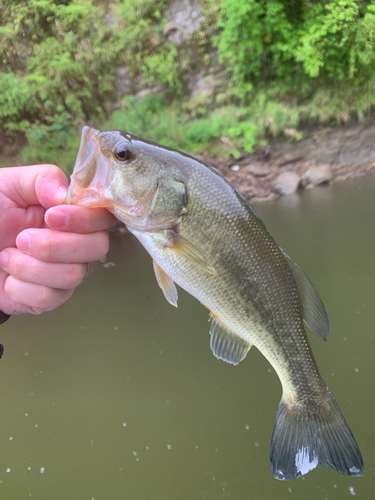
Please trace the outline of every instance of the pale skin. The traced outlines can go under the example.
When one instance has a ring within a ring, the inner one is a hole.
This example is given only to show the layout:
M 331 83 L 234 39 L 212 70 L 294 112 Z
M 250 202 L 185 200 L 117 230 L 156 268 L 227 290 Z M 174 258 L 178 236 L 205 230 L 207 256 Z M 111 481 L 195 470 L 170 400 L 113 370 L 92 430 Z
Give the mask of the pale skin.
M 25 313 L 38 314 L 55 309 L 71 297 L 76 287 L 84 281 L 88 270 L 88 263 L 101 259 L 106 256 L 109 248 L 109 240 L 106 230 L 115 224 L 116 220 L 106 209 L 91 209 L 70 205 L 62 205 L 68 186 L 68 181 L 65 175 L 56 165 L 35 165 L 26 167 L 0 168 L 0 311 L 9 315 Z

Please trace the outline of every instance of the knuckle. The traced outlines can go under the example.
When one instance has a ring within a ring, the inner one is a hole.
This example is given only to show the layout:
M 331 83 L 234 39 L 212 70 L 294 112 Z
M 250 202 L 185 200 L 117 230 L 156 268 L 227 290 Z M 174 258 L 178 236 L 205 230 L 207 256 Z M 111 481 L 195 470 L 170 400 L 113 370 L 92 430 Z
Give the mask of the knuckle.
M 61 305 L 68 300 L 71 296 L 73 292 L 72 290 L 67 290 L 45 287 L 44 285 L 41 296 L 41 299 L 38 305 L 33 308 L 37 311 L 41 310 L 46 312 L 51 311 Z
M 110 244 L 109 236 L 107 232 L 104 232 L 104 252 L 102 253 L 107 254 L 109 252 Z
M 47 170 L 53 174 L 59 174 L 60 172 L 60 168 L 57 166 L 53 164 L 45 164 L 45 166 L 46 170 Z
M 100 258 L 108 253 L 110 245 L 110 242 L 109 237 L 106 231 L 101 231 L 97 233 L 97 242 L 95 246 L 95 247 Z
M 14 278 L 11 276 L 7 276 L 4 283 L 4 291 L 7 296 L 12 300 L 12 296 L 14 287 Z
M 32 247 L 34 251 L 33 253 L 38 255 L 39 258 L 45 261 L 47 261 L 51 260 L 53 247 L 51 239 L 46 235 L 42 235 L 38 238 L 34 238 L 33 245 Z
M 51 288 L 47 286 L 43 286 L 42 284 L 41 288 L 39 304 L 42 305 L 48 306 L 49 303 L 52 302 L 54 289 Z M 44 310 L 46 310 L 45 307 Z
M 69 288 L 78 286 L 84 279 L 86 275 L 87 271 L 87 264 L 67 264 L 65 271 L 65 278 L 66 284 Z
M 20 264 L 18 256 L 16 252 L 11 251 L 9 254 L 6 268 L 8 273 L 14 275 L 18 275 L 19 273 Z

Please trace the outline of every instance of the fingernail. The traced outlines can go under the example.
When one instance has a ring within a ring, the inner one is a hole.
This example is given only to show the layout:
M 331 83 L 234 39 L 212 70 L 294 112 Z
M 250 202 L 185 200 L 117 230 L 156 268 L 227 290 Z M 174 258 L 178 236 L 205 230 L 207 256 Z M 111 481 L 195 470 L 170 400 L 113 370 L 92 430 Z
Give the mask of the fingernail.
M 18 249 L 22 251 L 27 252 L 29 249 L 30 245 L 30 241 L 31 237 L 28 233 L 24 232 L 22 232 L 17 236 L 16 243 Z
M 62 185 L 58 185 L 56 188 L 55 195 L 55 204 L 61 204 L 64 202 L 68 188 Z
M 4 269 L 5 270 L 6 268 L 9 256 L 9 253 L 7 251 L 3 251 L 1 252 L 0 253 L 0 267 Z
M 46 214 L 46 220 L 47 224 L 51 227 L 58 228 L 62 228 L 68 225 L 69 221 L 70 218 L 68 214 L 60 210 L 58 210 L 50 209 Z
M 66 187 L 61 185 L 61 186 L 58 187 L 59 194 L 60 192 L 65 197 L 68 190 L 68 188 Z

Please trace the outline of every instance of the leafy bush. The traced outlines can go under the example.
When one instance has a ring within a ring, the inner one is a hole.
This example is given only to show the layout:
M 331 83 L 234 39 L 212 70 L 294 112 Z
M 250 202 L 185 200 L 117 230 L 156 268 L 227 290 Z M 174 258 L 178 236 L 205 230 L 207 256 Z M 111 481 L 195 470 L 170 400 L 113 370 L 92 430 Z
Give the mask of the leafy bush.
M 182 148 L 184 141 L 182 138 L 182 128 L 187 117 L 179 113 L 177 108 L 168 108 L 163 98 L 154 94 L 150 94 L 140 101 L 132 96 L 127 97 L 123 101 L 122 109 L 114 112 L 108 121 L 101 126 L 101 130 L 120 130 L 174 148 Z
M 266 81 L 272 82 L 279 80 L 286 82 L 296 91 L 302 81 L 309 82 L 312 90 L 317 77 L 321 78 L 319 85 L 330 82 L 351 80 L 353 86 L 363 83 L 373 74 L 375 67 L 375 6 L 373 0 L 328 0 L 324 2 L 315 2 L 280 0 L 222 0 L 218 5 L 219 26 L 222 31 L 216 38 L 221 60 L 226 63 L 232 76 L 231 87 L 233 94 L 242 99 L 249 98 L 259 83 Z
M 22 144 L 25 137 L 29 144 L 24 158 L 45 159 L 55 149 L 64 150 L 80 124 L 87 121 L 98 121 L 109 115 L 112 106 L 117 98 L 117 73 L 119 67 L 129 66 L 134 74 L 139 73 L 146 84 L 167 84 L 173 89 L 180 88 L 176 68 L 177 49 L 163 38 L 160 9 L 164 4 L 163 0 L 124 0 L 113 6 L 116 16 L 116 24 L 112 29 L 107 23 L 104 9 L 88 0 L 0 0 L 0 132 L 2 136 L 12 136 L 11 140 Z
M 162 19 L 161 12 L 167 5 L 167 0 L 122 0 L 118 6 L 112 5 L 113 10 L 117 16 L 117 22 L 114 27 L 114 33 L 118 39 L 118 43 L 121 48 L 121 56 L 120 61 L 131 68 L 133 74 L 140 74 L 145 84 L 149 86 L 167 84 L 172 91 L 181 90 L 180 73 L 178 63 L 178 53 L 176 47 L 166 40 L 163 30 L 166 20 Z
M 224 107 L 212 113 L 207 113 L 205 117 L 191 121 L 187 115 L 182 113 L 180 108 L 176 105 L 167 107 L 164 99 L 156 95 L 149 95 L 139 102 L 131 97 L 124 99 L 123 109 L 114 112 L 110 119 L 100 129 L 105 130 L 120 130 L 177 149 L 199 153 L 205 152 L 214 156 L 218 154 L 232 154 L 239 157 L 239 150 L 252 151 L 255 145 L 259 130 L 255 124 L 249 122 L 249 113 L 247 109 L 233 106 Z M 223 137 L 230 137 L 233 147 L 220 143 L 221 147 L 213 146 L 213 142 Z

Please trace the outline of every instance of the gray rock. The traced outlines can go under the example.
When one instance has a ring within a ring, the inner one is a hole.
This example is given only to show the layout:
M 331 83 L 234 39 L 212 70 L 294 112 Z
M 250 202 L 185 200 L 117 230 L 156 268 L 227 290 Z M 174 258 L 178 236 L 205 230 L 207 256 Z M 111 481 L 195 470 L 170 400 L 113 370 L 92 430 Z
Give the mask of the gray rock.
M 315 167 L 309 168 L 302 178 L 301 183 L 303 187 L 313 187 L 325 183 L 332 181 L 332 175 L 331 170 L 329 165 L 321 165 Z
M 310 155 L 310 158 L 314 158 L 317 163 L 329 163 L 331 164 L 338 163 L 338 161 L 340 150 L 340 145 L 338 140 L 334 140 L 321 145 L 317 145 L 315 153 Z
M 163 94 L 165 89 L 161 86 L 156 86 L 152 88 L 146 88 L 141 90 L 135 94 L 135 97 L 138 99 L 136 100 L 140 100 L 147 96 L 151 94 Z
M 119 95 L 122 96 L 128 93 L 129 93 L 131 84 L 130 67 L 119 67 L 117 70 L 117 86 Z
M 283 161 L 283 164 L 294 163 L 303 159 L 308 159 L 313 156 L 316 151 L 316 143 L 313 139 L 309 138 L 308 139 L 304 139 L 296 143 L 285 143 L 279 144 L 274 147 L 275 153 L 280 154 L 285 157 L 285 161 Z
M 215 86 L 216 80 L 215 76 L 212 74 L 208 74 L 199 73 L 199 74 L 192 76 L 189 80 L 187 87 L 190 92 L 191 99 L 199 95 L 203 96 L 207 96 L 211 94 Z
M 276 188 L 278 192 L 282 195 L 288 195 L 296 192 L 300 184 L 301 179 L 296 173 L 292 172 L 284 172 L 277 177 L 276 182 Z
M 205 19 L 202 6 L 198 2 L 197 0 L 174 0 L 168 7 L 164 14 L 165 18 L 169 20 L 170 24 L 166 26 L 165 31 L 168 35 L 170 41 L 177 46 L 181 45 L 182 42 L 192 34 L 199 30 Z
M 105 15 L 107 24 L 110 28 L 113 28 L 116 23 L 117 19 L 115 14 L 112 12 L 110 12 Z
M 262 177 L 267 176 L 270 172 L 271 174 L 271 169 L 268 168 L 262 165 L 261 163 L 257 162 L 252 162 L 251 164 L 246 167 L 248 172 L 254 176 L 258 177 Z
M 375 159 L 375 128 L 371 128 L 364 132 L 363 132 L 350 140 L 345 142 L 340 151 L 339 158 L 339 163 L 344 164 L 359 164 L 374 161 Z

